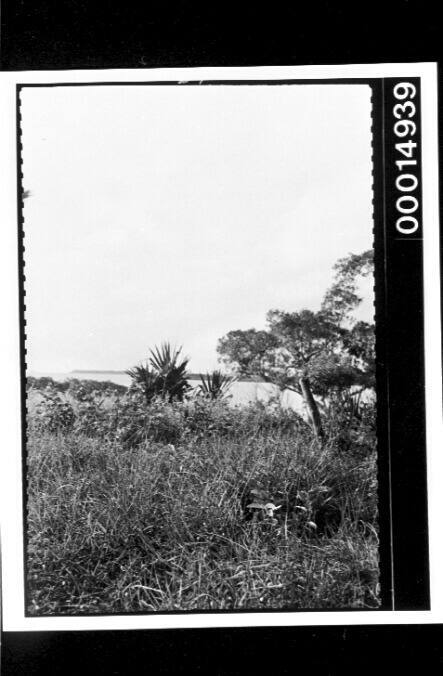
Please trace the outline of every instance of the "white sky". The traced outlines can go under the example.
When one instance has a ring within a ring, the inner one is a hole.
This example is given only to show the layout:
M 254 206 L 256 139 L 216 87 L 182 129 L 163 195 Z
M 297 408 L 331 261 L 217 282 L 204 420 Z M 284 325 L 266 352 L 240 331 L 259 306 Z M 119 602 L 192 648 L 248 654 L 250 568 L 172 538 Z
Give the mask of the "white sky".
M 201 371 L 217 366 L 216 341 L 232 329 L 264 328 L 266 312 L 273 307 L 284 310 L 318 309 L 325 290 L 331 284 L 333 263 L 350 252 L 357 253 L 372 247 L 372 206 L 370 88 L 364 85 L 285 85 L 277 86 L 122 86 L 39 88 L 22 90 L 23 185 L 33 193 L 25 202 L 25 240 L 28 370 L 33 371 L 68 371 L 74 369 L 127 369 L 146 357 L 149 348 L 165 340 L 184 347 L 192 370 Z M 372 321 L 372 280 L 366 281 L 360 317 Z

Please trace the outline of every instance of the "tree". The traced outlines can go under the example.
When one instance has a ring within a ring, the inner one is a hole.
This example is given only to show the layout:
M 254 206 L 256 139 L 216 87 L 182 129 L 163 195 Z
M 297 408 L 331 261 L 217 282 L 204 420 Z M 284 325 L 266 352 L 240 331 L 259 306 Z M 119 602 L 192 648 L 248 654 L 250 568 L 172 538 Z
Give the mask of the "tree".
M 320 311 L 316 312 L 304 309 L 297 312 L 269 311 L 267 315 L 267 330 L 258 331 L 254 329 L 231 331 L 219 341 L 217 349 L 222 360 L 241 376 L 255 376 L 276 385 L 282 390 L 287 389 L 298 393 L 303 397 L 316 433 L 322 435 L 320 415 L 312 392 L 322 398 L 357 386 L 364 388 L 373 386 L 374 372 L 374 335 L 373 326 L 364 322 L 353 322 L 352 313 L 362 300 L 356 293 L 359 277 L 370 274 L 373 264 L 372 250 L 358 255 L 352 254 L 338 261 L 335 267 L 335 276 L 333 284 L 326 292 Z
M 334 284 L 327 290 L 322 303 L 322 310 L 330 316 L 337 323 L 342 323 L 346 320 L 352 320 L 352 313 L 361 302 L 362 298 L 357 295 L 357 287 L 359 279 L 373 274 L 374 266 L 374 259 L 373 250 L 368 250 L 360 254 L 349 254 L 348 256 L 338 260 L 334 266 L 335 274 Z
M 358 280 L 374 274 L 374 253 L 372 249 L 359 254 L 350 254 L 346 257 L 338 260 L 334 267 L 335 273 L 334 283 L 325 294 L 322 305 L 322 311 L 326 313 L 338 324 L 346 328 L 343 334 L 343 349 L 355 364 L 362 370 L 361 383 L 367 387 L 375 387 L 375 334 L 374 325 L 363 321 L 356 322 L 352 315 L 353 312 L 363 299 L 357 295 Z

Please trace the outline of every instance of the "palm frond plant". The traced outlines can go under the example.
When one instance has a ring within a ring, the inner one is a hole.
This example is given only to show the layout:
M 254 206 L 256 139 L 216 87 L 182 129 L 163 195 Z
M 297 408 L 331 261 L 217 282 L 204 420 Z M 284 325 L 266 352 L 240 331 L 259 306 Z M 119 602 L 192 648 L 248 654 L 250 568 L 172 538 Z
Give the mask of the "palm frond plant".
M 149 364 L 140 364 L 126 371 L 125 373 L 130 376 L 132 381 L 131 386 L 132 389 L 138 389 L 142 391 L 148 405 L 157 394 L 158 394 L 159 388 L 158 376 L 153 370 L 149 368 Z
M 219 370 L 215 370 L 210 373 L 200 376 L 201 382 L 199 386 L 200 393 L 213 400 L 224 398 L 227 394 L 232 385 L 236 379 L 235 377 L 224 374 Z
M 181 352 L 182 348 L 172 348 L 168 342 L 164 342 L 160 347 L 155 347 L 151 352 L 150 363 L 158 377 L 160 390 L 159 394 L 164 398 L 170 401 L 175 400 L 182 401 L 185 394 L 190 388 L 187 369 L 189 361 L 188 357 L 181 357 Z
M 182 401 L 186 392 L 190 389 L 187 368 L 189 359 L 181 356 L 181 348 L 173 348 L 166 342 L 150 351 L 150 356 L 147 363 L 135 367 L 125 372 L 132 378 L 134 384 L 142 389 L 148 404 L 156 396 L 169 401 L 177 400 Z

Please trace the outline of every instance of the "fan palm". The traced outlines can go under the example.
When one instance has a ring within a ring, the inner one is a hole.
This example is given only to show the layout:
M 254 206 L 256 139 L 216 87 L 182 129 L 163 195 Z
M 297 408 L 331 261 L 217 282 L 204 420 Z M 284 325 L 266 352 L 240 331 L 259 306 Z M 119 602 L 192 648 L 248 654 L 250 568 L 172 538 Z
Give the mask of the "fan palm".
M 169 401 L 176 400 L 183 400 L 184 395 L 190 388 L 188 381 L 187 367 L 189 359 L 185 357 L 180 358 L 182 348 L 171 348 L 170 344 L 166 342 L 150 351 L 150 356 L 147 363 L 135 367 L 125 372 L 131 377 L 134 384 L 141 388 L 148 403 L 157 395 Z
M 235 380 L 234 377 L 223 374 L 220 370 L 215 370 L 211 373 L 208 373 L 204 376 L 200 375 L 201 382 L 199 385 L 200 392 L 212 400 L 224 398 Z

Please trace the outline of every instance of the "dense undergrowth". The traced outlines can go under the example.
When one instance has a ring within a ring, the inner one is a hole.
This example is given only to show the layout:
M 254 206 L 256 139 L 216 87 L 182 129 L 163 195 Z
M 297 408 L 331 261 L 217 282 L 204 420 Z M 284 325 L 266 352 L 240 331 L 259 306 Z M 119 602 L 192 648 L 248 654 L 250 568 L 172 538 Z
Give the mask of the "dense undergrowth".
M 170 403 L 156 399 L 147 405 L 137 391 L 124 393 L 104 388 L 99 392 L 78 383 L 61 393 L 49 383 L 49 388 L 29 391 L 28 442 L 28 611 L 33 614 L 62 614 L 205 610 L 266 609 L 375 608 L 379 606 L 376 459 L 373 405 L 362 405 L 358 413 L 342 406 L 330 406 L 324 417 L 325 439 L 318 441 L 305 421 L 293 411 L 258 403 L 242 407 L 201 397 Z

